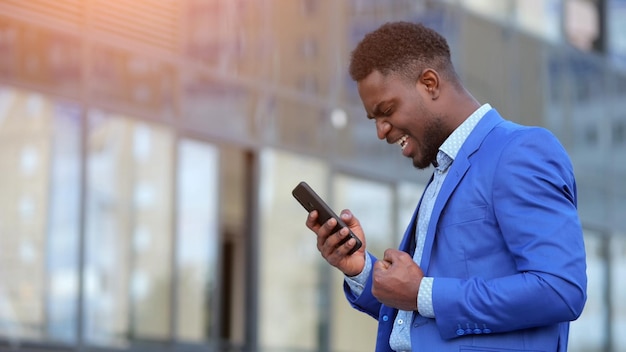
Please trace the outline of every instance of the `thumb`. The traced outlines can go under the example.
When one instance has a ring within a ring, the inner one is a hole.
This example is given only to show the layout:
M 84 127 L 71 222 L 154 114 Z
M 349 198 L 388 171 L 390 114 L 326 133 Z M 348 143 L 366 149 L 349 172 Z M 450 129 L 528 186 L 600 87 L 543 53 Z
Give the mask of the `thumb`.
M 399 260 L 399 259 L 403 252 L 396 249 L 390 248 L 386 250 L 385 250 L 384 254 L 383 259 L 384 260 L 392 264 L 393 263 Z
M 340 216 L 344 223 L 345 222 L 347 226 L 348 224 L 349 226 L 352 221 L 358 221 L 349 209 L 345 209 L 343 211 L 342 209 Z
M 351 227 L 351 228 L 356 225 L 359 226 L 360 224 L 357 218 L 353 215 L 351 211 L 347 209 L 343 209 L 340 214 L 340 218 L 345 222 L 347 226 Z

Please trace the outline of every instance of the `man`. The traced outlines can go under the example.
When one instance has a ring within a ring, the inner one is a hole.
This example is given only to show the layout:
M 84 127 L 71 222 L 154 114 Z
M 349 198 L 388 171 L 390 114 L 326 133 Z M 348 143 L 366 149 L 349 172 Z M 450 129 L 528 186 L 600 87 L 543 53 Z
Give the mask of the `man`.
M 355 240 L 338 245 L 348 232 L 347 227 L 331 234 L 335 219 L 318 226 L 316 211 L 309 213 L 306 225 L 317 234 L 317 245 L 323 257 L 346 275 L 344 291 L 351 305 L 379 320 L 376 351 L 567 351 L 569 323 L 580 315 L 586 299 L 586 265 L 582 231 L 576 208 L 576 186 L 571 164 L 565 150 L 551 133 L 542 128 L 521 126 L 505 120 L 487 104 L 481 105 L 462 85 L 451 63 L 449 45 L 441 35 L 419 24 L 401 22 L 387 24 L 365 36 L 352 53 L 350 73 L 355 81 L 368 118 L 375 124 L 378 137 L 399 145 L 402 153 L 419 169 L 435 166 L 434 174 L 419 203 L 398 250 L 387 249 L 381 261 L 365 251 L 365 236 L 357 218 L 345 209 L 340 216 L 364 244 L 354 255 L 347 255 Z

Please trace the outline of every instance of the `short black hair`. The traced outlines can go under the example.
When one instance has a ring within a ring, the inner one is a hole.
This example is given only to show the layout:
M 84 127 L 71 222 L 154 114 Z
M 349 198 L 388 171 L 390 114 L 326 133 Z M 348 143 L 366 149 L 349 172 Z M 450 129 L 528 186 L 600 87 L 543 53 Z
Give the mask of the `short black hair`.
M 374 31 L 367 34 L 352 52 L 349 70 L 350 76 L 357 82 L 363 79 L 375 70 L 385 75 L 395 73 L 415 82 L 424 68 L 432 68 L 449 80 L 456 81 L 456 74 L 452 65 L 449 46 L 445 38 L 434 30 L 418 23 L 404 22 L 390 22 L 383 25 Z

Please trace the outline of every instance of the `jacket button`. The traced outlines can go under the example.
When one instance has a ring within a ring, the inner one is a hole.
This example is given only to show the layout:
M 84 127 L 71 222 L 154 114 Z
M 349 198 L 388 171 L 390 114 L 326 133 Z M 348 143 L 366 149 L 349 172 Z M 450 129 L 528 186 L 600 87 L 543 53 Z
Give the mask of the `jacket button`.
M 491 329 L 486 328 L 482 330 L 483 333 L 488 334 L 492 332 Z
M 457 329 L 459 330 L 456 330 L 456 334 L 459 336 L 463 336 L 465 334 L 465 330 L 461 329 Z
M 390 319 L 389 318 L 387 315 L 384 315 L 382 318 L 383 321 L 386 322 Z
M 477 328 L 473 330 L 473 333 L 476 334 L 481 334 L 482 332 L 482 330 Z

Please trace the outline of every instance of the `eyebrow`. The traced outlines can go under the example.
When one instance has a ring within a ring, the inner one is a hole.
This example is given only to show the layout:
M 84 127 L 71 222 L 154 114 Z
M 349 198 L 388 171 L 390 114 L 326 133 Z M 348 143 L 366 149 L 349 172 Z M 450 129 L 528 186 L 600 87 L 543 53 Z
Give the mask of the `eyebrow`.
M 381 106 L 383 102 L 377 102 L 379 103 L 375 104 L 373 110 L 372 108 L 373 116 L 368 114 L 367 113 L 367 118 L 371 120 L 376 118 L 376 115 L 382 115 L 382 111 L 380 110 L 380 106 Z

